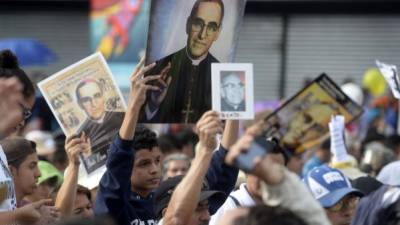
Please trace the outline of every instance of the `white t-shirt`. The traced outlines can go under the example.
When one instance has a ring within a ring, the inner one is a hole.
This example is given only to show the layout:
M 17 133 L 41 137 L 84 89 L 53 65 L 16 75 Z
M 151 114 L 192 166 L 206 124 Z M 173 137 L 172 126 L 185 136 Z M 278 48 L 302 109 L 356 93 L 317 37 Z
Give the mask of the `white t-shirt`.
M 0 202 L 0 212 L 11 211 L 16 209 L 16 198 L 13 180 L 11 173 L 9 170 L 6 156 L 1 146 L 0 147 L 0 186 L 4 186 L 5 185 L 7 189 L 6 198 L 4 201 Z
M 231 197 L 228 197 L 224 204 L 222 205 L 214 215 L 212 215 L 209 225 L 217 225 L 222 217 L 227 211 L 238 208 L 239 207 L 248 207 L 256 205 L 256 203 L 253 199 L 248 192 L 246 188 L 246 184 L 241 184 L 238 190 L 235 191 L 230 194 L 233 197 L 238 201 L 240 205 L 237 205 Z

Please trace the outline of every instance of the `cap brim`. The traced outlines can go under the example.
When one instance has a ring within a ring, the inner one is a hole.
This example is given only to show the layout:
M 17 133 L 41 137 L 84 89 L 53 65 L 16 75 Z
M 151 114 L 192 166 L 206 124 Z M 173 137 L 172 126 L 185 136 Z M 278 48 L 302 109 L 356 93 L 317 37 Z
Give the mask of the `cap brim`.
M 212 197 L 213 198 L 225 198 L 225 194 L 223 192 L 217 191 L 202 191 L 200 194 L 199 202 L 206 200 Z
M 363 197 L 364 195 L 362 192 L 356 189 L 352 188 L 343 188 L 332 192 L 325 196 L 319 199 L 318 200 L 324 208 L 328 208 L 333 206 L 334 205 L 344 197 L 349 194 L 353 194 L 360 197 Z

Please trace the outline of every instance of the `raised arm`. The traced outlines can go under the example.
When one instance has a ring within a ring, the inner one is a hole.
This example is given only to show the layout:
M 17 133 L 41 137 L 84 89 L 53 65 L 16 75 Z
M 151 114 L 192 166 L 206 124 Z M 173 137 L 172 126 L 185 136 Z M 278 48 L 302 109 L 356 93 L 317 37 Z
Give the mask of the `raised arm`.
M 236 142 L 238 138 L 239 128 L 239 121 L 237 120 L 227 120 L 225 126 L 221 142 L 221 145 L 226 149 L 228 149 Z
M 68 155 L 69 163 L 66 169 L 64 180 L 63 184 L 61 186 L 56 198 L 55 205 L 60 211 L 61 217 L 70 216 L 72 213 L 76 197 L 78 177 L 80 161 L 79 160 L 79 154 L 84 152 L 90 148 L 89 144 L 85 139 L 83 133 L 81 137 L 71 136 L 66 139 L 65 144 L 65 149 Z
M 128 201 L 131 190 L 130 181 L 130 177 L 132 172 L 134 157 L 134 152 L 132 148 L 133 144 L 133 139 L 138 118 L 140 109 L 144 103 L 146 98 L 146 92 L 149 90 L 158 90 L 158 87 L 146 84 L 150 81 L 159 79 L 161 77 L 155 75 L 143 77 L 144 73 L 152 68 L 154 64 L 142 68 L 144 62 L 143 58 L 135 69 L 130 79 L 131 85 L 127 109 L 118 135 L 111 145 L 109 154 L 106 162 L 107 170 L 100 181 L 99 190 L 95 204 L 95 213 L 98 214 L 108 213 L 115 214 L 119 213 L 120 208 L 124 206 L 124 202 Z
M 216 146 L 216 134 L 222 132 L 222 126 L 220 121 L 218 118 L 218 113 L 212 111 L 208 111 L 200 119 L 196 126 L 199 136 L 199 148 L 197 153 L 187 174 L 176 188 L 173 193 L 165 215 L 163 225 L 187 225 L 191 216 L 194 212 L 199 202 L 200 193 L 203 181 L 212 157 L 212 153 Z
M 224 160 L 229 148 L 235 143 L 238 137 L 238 128 L 239 126 L 238 121 L 231 120 L 227 120 L 223 134 L 221 144 L 218 150 L 213 153 L 213 155 L 210 166 L 207 172 L 206 176 L 210 189 L 219 191 L 224 192 L 226 197 L 227 197 L 234 188 L 238 174 L 238 169 L 234 167 L 227 165 Z M 211 198 L 209 202 L 210 207 L 210 213 L 213 214 L 217 211 L 220 206 L 225 202 L 226 198 Z

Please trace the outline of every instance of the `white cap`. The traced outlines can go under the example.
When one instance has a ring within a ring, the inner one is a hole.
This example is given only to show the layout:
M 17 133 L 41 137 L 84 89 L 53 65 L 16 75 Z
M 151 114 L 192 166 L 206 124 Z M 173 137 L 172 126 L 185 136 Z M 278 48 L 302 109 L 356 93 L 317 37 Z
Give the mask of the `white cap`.
M 36 147 L 37 153 L 40 156 L 45 156 L 54 153 L 56 149 L 56 145 L 53 136 L 49 132 L 37 130 L 36 130 L 28 132 L 25 136 L 25 138 L 36 143 Z
M 342 84 L 341 88 L 343 92 L 355 102 L 359 105 L 361 106 L 362 105 L 364 96 L 363 97 L 363 92 L 360 86 L 356 84 L 352 83 L 347 83 L 343 85 Z

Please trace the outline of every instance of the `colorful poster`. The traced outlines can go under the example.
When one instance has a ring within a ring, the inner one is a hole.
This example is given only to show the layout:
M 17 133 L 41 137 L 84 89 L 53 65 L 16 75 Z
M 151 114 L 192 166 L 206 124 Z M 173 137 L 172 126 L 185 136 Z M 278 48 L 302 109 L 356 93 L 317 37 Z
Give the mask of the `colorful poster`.
M 125 103 L 108 66 L 105 60 L 100 53 L 96 53 L 60 71 L 37 84 L 66 136 L 77 135 L 81 137 L 83 136 L 90 145 L 90 151 L 86 154 L 80 156 L 87 174 L 90 174 L 104 166 L 107 156 L 107 150 L 112 140 L 117 133 L 121 125 L 126 107 Z
M 273 136 L 280 139 L 280 144 L 285 148 L 300 153 L 307 149 L 316 145 L 329 136 L 329 124 L 332 115 L 343 115 L 346 123 L 348 123 L 361 115 L 363 111 L 362 107 L 357 104 L 346 95 L 342 91 L 326 74 L 322 74 L 311 83 L 287 101 L 274 112 L 265 119 L 266 123 L 268 124 L 268 128 L 265 132 L 267 136 Z
M 211 64 L 221 62 L 233 62 L 235 49 L 244 12 L 245 0 L 217 0 L 213 1 L 195 0 L 152 0 L 151 13 L 146 55 L 146 64 L 156 62 L 156 66 L 146 74 L 148 75 L 165 73 L 166 75 L 156 83 L 161 90 L 150 92 L 141 113 L 140 121 L 151 123 L 195 123 L 205 111 L 210 110 L 212 105 L 211 84 Z
M 94 52 L 100 51 L 108 62 L 110 67 L 119 86 L 125 90 L 129 90 L 129 86 L 126 81 L 129 77 L 134 66 L 145 53 L 147 32 L 149 21 L 149 14 L 151 1 L 147 0 L 91 0 L 90 24 L 91 46 L 91 51 Z

